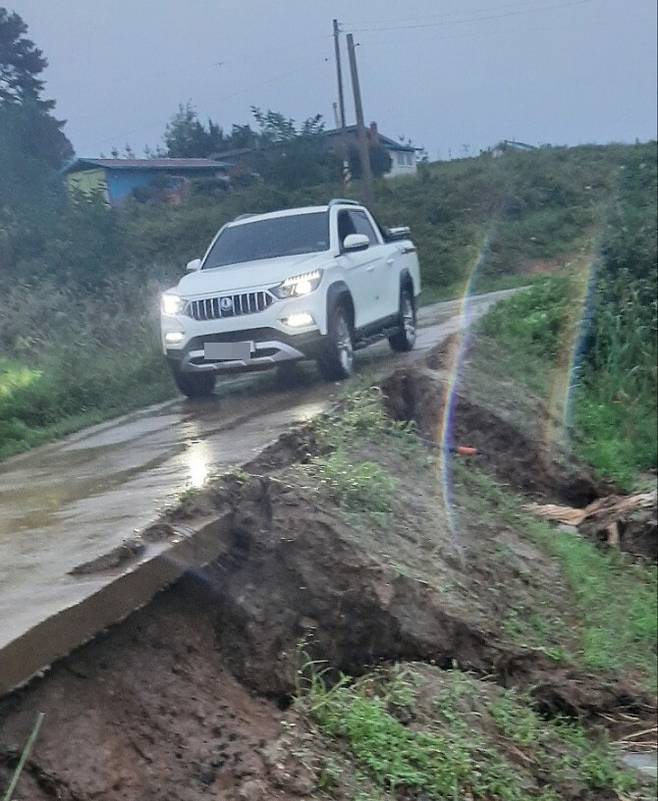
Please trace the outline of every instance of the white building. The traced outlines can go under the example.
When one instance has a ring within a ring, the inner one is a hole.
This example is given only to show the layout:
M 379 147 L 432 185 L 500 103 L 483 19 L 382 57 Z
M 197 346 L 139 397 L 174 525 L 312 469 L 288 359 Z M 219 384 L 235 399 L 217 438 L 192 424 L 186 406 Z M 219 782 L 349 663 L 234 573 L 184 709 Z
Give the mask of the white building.
M 378 140 L 379 144 L 385 148 L 391 159 L 391 167 L 384 177 L 395 177 L 403 175 L 415 175 L 417 171 L 417 150 L 414 146 L 398 142 L 380 133 L 376 123 L 372 122 L 367 130 L 368 137 L 371 142 Z M 336 140 L 343 135 L 343 131 L 339 129 L 326 130 L 322 135 L 331 141 Z M 354 124 L 345 128 L 344 134 L 347 138 L 356 142 L 357 136 L 357 128 Z

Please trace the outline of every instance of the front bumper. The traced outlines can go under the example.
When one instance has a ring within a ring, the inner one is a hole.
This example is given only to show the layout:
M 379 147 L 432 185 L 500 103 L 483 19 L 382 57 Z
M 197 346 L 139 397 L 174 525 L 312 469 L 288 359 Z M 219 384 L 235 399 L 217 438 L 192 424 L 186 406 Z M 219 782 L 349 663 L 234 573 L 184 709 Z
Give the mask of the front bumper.
M 318 358 L 324 346 L 325 337 L 316 330 L 311 332 L 294 335 L 289 335 L 273 328 L 259 328 L 221 333 L 207 334 L 192 338 L 183 349 L 171 348 L 166 349 L 166 355 L 172 366 L 180 371 L 193 373 L 206 372 L 226 373 L 254 371 L 269 369 L 283 362 Z M 252 353 L 250 360 L 205 360 L 204 344 L 210 342 L 230 343 L 235 342 L 252 342 Z

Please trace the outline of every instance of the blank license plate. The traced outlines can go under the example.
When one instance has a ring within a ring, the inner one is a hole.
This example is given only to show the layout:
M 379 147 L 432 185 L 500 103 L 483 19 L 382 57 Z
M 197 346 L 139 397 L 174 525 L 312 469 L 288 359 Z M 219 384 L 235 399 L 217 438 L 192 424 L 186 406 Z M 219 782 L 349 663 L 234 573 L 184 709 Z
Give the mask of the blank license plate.
M 251 354 L 252 342 L 221 343 L 212 342 L 208 343 L 204 343 L 204 358 L 208 360 L 236 360 L 249 361 Z

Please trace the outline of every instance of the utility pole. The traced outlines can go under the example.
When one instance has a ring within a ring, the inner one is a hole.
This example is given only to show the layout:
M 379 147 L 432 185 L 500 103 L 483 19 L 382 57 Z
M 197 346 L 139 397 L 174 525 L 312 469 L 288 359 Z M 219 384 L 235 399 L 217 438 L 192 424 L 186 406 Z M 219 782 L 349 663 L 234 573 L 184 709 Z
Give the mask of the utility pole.
M 368 141 L 365 127 L 356 58 L 355 47 L 352 34 L 347 34 L 347 43 L 351 74 L 354 99 L 358 142 L 360 157 L 366 200 L 370 204 L 372 201 L 372 175 L 370 163 Z
M 337 75 L 339 116 L 340 127 L 344 129 L 346 120 L 345 115 L 345 110 L 344 95 L 341 64 L 340 45 L 339 37 L 340 33 L 339 24 L 336 18 L 333 21 L 333 32 L 335 51 L 335 55 Z
M 336 104 L 334 104 L 334 112 L 336 116 L 336 128 L 340 128 L 342 132 L 339 142 L 339 153 L 342 163 L 342 177 L 345 188 L 349 187 L 351 181 L 351 177 L 348 156 L 348 144 L 345 130 L 346 124 L 344 94 L 342 75 L 340 47 L 340 30 L 338 21 L 334 18 L 333 23 L 333 33 L 335 49 L 335 55 L 337 74 L 338 96 L 338 113 L 336 113 Z

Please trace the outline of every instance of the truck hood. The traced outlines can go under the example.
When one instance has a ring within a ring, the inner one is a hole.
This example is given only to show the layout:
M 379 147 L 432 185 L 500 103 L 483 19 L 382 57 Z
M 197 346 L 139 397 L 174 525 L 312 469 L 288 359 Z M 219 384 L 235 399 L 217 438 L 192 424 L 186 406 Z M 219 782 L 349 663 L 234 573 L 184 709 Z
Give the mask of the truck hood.
M 254 288 L 275 286 L 286 279 L 327 265 L 333 258 L 328 252 L 273 258 L 240 263 L 223 267 L 194 272 L 183 277 L 173 291 L 185 297 L 193 297 L 218 292 L 231 292 Z

